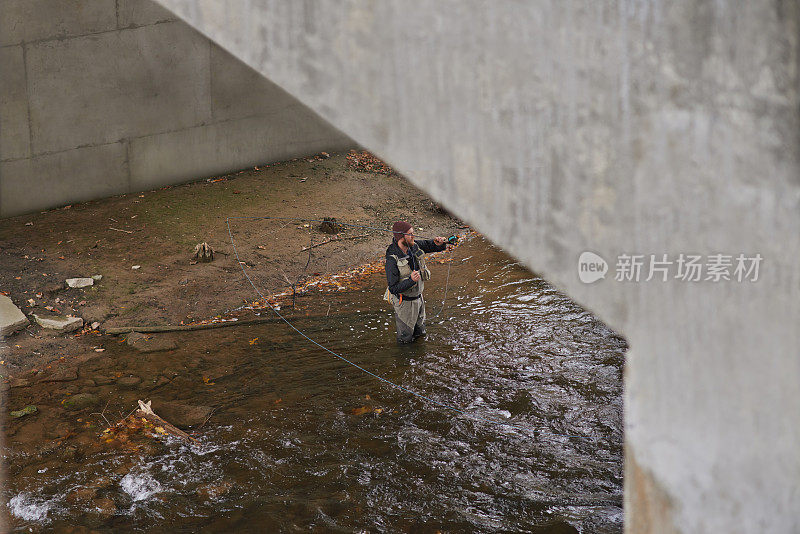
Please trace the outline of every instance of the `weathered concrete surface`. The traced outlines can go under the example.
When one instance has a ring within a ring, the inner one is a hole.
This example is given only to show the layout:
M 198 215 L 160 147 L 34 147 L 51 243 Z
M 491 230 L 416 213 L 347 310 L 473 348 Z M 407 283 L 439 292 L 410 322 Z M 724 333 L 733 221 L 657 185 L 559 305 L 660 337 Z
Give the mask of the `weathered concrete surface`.
M 0 338 L 6 337 L 21 329 L 26 327 L 29 323 L 29 321 L 25 314 L 16 306 L 10 298 L 4 295 L 0 295 Z
M 286 159 L 323 150 L 337 150 L 353 146 L 351 141 L 285 92 L 252 71 L 157 4 L 148 0 L 0 0 L 0 148 L 0 218 L 45 208 L 188 181 L 261 163 Z
M 800 530 L 800 291 L 800 126 L 798 90 L 800 9 L 796 0 L 730 3 L 707 0 L 577 2 L 556 0 L 521 3 L 513 1 L 398 0 L 385 2 L 182 0 L 160 2 L 363 145 L 383 156 L 439 201 L 624 333 L 633 346 L 627 364 L 627 526 L 634 532 L 788 532 Z M 758 282 L 615 282 L 615 259 L 621 254 L 761 254 L 764 260 Z M 588 249 L 610 261 L 610 277 L 588 286 L 579 282 L 576 259 Z
M 79 317 L 58 315 L 54 315 L 32 314 L 37 323 L 44 328 L 53 330 L 59 333 L 68 333 L 79 329 L 83 327 L 83 319 Z
M 94 278 L 87 278 L 72 278 L 66 279 L 66 285 L 70 288 L 82 288 L 92 286 L 94 285 Z

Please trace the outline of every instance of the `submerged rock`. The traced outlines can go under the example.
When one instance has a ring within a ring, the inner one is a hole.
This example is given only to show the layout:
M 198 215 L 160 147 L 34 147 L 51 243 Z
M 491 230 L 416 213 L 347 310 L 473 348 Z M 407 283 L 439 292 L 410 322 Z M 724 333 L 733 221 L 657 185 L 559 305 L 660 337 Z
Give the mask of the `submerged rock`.
M 156 336 L 149 336 L 136 332 L 132 332 L 126 336 L 126 341 L 129 346 L 143 353 L 148 353 L 173 350 L 177 348 L 177 344 L 171 340 Z
M 229 492 L 232 487 L 231 483 L 223 481 L 224 482 L 205 484 L 201 485 L 195 490 L 198 496 L 209 501 L 215 500 Z
M 33 405 L 29 405 L 19 410 L 15 411 L 11 411 L 10 414 L 12 418 L 20 418 L 29 415 L 37 413 L 38 411 L 37 407 Z
M 80 394 L 73 395 L 63 400 L 62 404 L 67 410 L 76 411 L 95 406 L 99 403 L 99 399 L 94 395 L 90 393 L 78 393 Z
M 95 488 L 85 487 L 76 489 L 67 494 L 66 499 L 67 503 L 74 505 L 75 504 L 82 504 L 91 501 L 97 497 L 98 490 Z
M 92 377 L 92 379 L 96 385 L 100 386 L 107 385 L 111 384 L 115 382 L 114 378 L 102 375 L 96 375 Z
M 158 377 L 147 381 L 145 384 L 145 387 L 150 390 L 155 389 L 164 385 L 168 384 L 171 380 L 163 375 L 159 375 Z
M 202 424 L 210 417 L 213 412 L 213 408 L 208 406 L 196 405 L 186 405 L 174 402 L 160 401 L 155 400 L 152 407 L 155 413 L 167 421 L 178 427 L 184 429 Z
M 130 376 L 122 377 L 117 380 L 117 385 L 122 388 L 131 389 L 136 388 L 142 381 L 141 377 L 136 376 L 132 375 Z
M 9 386 L 12 388 L 17 388 L 26 387 L 30 386 L 30 381 L 24 378 L 12 377 L 9 382 Z
M 8 336 L 25 327 L 29 324 L 29 320 L 21 310 L 14 305 L 13 301 L 8 297 L 4 295 L 0 295 L 0 338 Z
M 117 507 L 115 503 L 112 499 L 108 498 L 99 498 L 92 501 L 93 511 L 104 517 L 111 517 L 117 513 Z
M 73 368 L 66 368 L 62 369 L 59 369 L 39 379 L 40 382 L 65 382 L 77 380 L 78 376 L 77 374 L 77 370 Z
M 55 330 L 56 332 L 63 333 L 71 332 L 79 329 L 83 327 L 83 319 L 79 317 L 56 315 L 45 315 L 33 314 L 34 317 L 37 323 L 44 328 Z

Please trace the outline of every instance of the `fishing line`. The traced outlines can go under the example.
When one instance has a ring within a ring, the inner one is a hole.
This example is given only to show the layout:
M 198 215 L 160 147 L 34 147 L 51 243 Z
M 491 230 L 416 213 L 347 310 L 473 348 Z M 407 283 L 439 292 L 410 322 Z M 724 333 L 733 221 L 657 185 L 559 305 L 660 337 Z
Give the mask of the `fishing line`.
M 444 309 L 448 291 L 450 274 L 450 270 L 453 262 L 454 262 L 454 257 L 451 257 L 449 264 L 448 262 L 448 267 L 446 279 L 445 289 L 441 307 L 438 313 L 433 316 L 430 320 L 436 319 L 441 314 Z
M 305 222 L 317 222 L 321 223 L 325 222 L 329 222 L 336 225 L 357 228 L 374 230 L 386 233 L 394 233 L 393 231 L 385 228 L 376 227 L 364 225 L 360 225 L 322 219 L 317 219 L 293 217 L 251 216 L 253 217 L 240 216 L 235 217 L 227 217 L 226 221 L 233 219 L 256 220 L 279 220 Z M 415 237 L 420 237 L 424 239 L 433 239 L 433 237 L 415 234 Z
M 508 422 L 482 417 L 438 401 L 395 383 L 390 380 L 370 371 L 354 362 L 335 352 L 316 341 L 297 328 L 274 307 L 270 306 L 271 310 L 288 326 L 299 335 L 311 343 L 342 361 L 374 378 L 399 390 L 439 407 L 462 415 L 475 421 L 480 421 L 492 424 L 506 426 L 521 432 L 531 432 L 535 436 L 542 435 L 582 439 L 599 439 L 598 437 L 592 436 L 561 434 L 530 429 Z M 263 217 L 226 217 L 226 224 L 231 244 L 238 264 L 244 275 L 257 294 L 266 302 L 266 298 L 254 283 L 239 256 L 230 225 L 230 219 L 236 219 L 267 220 L 265 219 L 283 220 L 325 222 L 324 220 L 283 217 Z M 341 225 L 378 230 L 385 232 L 392 232 L 383 228 L 335 222 Z

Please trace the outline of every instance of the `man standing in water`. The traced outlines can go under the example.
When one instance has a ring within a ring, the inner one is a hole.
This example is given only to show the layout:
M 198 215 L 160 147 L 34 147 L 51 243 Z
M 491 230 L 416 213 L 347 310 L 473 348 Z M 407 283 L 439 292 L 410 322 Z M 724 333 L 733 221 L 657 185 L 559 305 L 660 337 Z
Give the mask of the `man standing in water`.
M 409 222 L 399 221 L 392 226 L 393 241 L 386 250 L 386 264 L 385 268 L 388 286 L 385 297 L 394 307 L 396 319 L 397 341 L 402 344 L 410 343 L 419 337 L 425 336 L 425 308 L 422 296 L 425 281 L 429 280 L 431 275 L 425 264 L 425 253 L 438 252 L 448 248 L 447 241 L 444 237 L 436 237 L 431 240 L 415 240 L 413 229 Z

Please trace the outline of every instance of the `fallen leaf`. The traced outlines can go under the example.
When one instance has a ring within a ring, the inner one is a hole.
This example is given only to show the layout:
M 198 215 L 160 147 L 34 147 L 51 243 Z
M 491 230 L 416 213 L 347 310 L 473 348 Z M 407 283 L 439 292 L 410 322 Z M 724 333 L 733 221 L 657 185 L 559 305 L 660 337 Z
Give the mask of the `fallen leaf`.
M 351 413 L 354 415 L 362 415 L 371 411 L 372 411 L 372 409 L 366 406 L 360 406 L 362 407 L 354 408 Z

